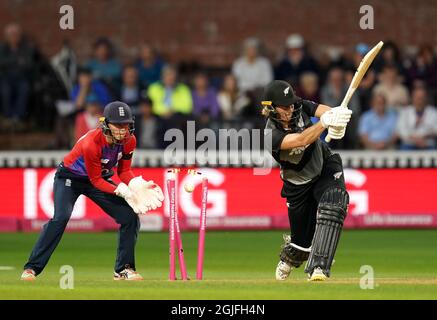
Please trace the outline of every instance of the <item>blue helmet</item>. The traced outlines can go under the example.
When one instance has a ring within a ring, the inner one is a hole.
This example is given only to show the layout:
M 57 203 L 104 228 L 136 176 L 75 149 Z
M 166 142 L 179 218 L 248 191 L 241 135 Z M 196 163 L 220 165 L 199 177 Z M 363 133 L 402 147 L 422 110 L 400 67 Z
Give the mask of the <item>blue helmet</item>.
M 106 105 L 104 109 L 103 116 L 101 119 L 102 129 L 104 134 L 112 137 L 116 144 L 125 144 L 135 130 L 134 125 L 134 117 L 132 114 L 131 108 L 125 103 L 120 101 L 115 101 Z M 108 124 L 129 124 L 129 136 L 121 141 L 119 141 L 113 136 Z

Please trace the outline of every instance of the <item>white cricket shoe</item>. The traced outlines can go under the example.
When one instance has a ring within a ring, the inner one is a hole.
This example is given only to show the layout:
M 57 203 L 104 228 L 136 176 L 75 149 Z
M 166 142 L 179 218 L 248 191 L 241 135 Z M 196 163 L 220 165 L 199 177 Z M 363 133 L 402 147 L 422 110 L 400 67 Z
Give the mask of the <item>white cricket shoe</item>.
M 117 273 L 118 272 L 114 272 L 114 275 L 113 279 L 117 281 L 123 280 L 132 281 L 141 281 L 145 279 L 137 272 L 131 268 L 127 268 Z
M 282 281 L 286 280 L 289 276 L 293 267 L 281 260 L 280 260 L 277 266 L 276 271 L 276 280 Z
M 327 277 L 323 271 L 320 267 L 316 267 L 313 271 L 311 275 L 309 277 L 308 281 L 324 281 L 328 278 Z
M 36 274 L 34 270 L 30 269 L 25 269 L 22 274 L 20 279 L 24 281 L 35 281 L 36 279 Z

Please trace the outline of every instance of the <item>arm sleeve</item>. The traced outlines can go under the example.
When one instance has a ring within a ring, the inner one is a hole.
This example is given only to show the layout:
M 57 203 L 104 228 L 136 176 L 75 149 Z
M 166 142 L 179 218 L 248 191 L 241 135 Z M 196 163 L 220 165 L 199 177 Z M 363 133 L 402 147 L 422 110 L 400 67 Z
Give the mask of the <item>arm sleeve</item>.
M 88 175 L 89 179 L 93 186 L 100 190 L 104 192 L 111 193 L 115 192 L 116 187 L 110 183 L 104 180 L 101 175 L 101 152 L 97 145 L 92 141 L 87 141 L 83 146 L 83 153 L 85 165 Z
M 308 115 L 312 117 L 315 116 L 315 113 L 319 104 L 309 100 L 302 100 L 302 108 L 303 112 L 304 112 Z
M 119 161 L 117 171 L 119 177 L 121 181 L 128 185 L 131 179 L 133 179 L 135 176 L 131 168 L 131 165 L 133 153 L 136 146 L 136 139 L 134 135 L 130 140 L 125 146 L 123 150 L 122 157 Z

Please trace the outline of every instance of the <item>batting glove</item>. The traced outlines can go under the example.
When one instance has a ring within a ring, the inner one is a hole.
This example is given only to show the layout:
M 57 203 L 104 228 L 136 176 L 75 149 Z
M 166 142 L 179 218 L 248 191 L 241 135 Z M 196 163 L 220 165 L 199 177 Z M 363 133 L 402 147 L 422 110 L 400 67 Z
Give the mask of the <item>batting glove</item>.
M 324 128 L 333 127 L 346 127 L 348 122 L 349 122 L 352 114 L 352 110 L 342 107 L 335 107 L 326 112 L 320 117 L 320 121 L 322 125 Z
M 328 129 L 328 134 L 326 135 L 332 139 L 337 140 L 338 140 L 343 138 L 345 134 L 346 128 L 347 127 L 334 127 L 330 126 Z

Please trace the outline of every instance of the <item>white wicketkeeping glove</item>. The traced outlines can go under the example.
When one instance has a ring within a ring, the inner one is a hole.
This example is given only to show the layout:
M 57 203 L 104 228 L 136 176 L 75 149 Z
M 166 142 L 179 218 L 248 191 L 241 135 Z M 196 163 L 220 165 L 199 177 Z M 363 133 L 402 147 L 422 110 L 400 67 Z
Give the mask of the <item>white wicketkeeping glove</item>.
M 320 121 L 322 125 L 324 128 L 333 127 L 346 127 L 348 122 L 349 122 L 352 114 L 352 110 L 349 109 L 344 107 L 336 107 L 326 112 L 320 117 Z
M 129 188 L 135 195 L 138 202 L 138 207 L 145 207 L 147 211 L 154 210 L 162 206 L 162 203 L 164 199 L 163 193 L 160 187 L 152 181 L 147 181 L 142 178 L 142 176 L 139 176 L 132 179 L 129 183 Z
M 328 129 L 328 134 L 326 135 L 332 139 L 337 140 L 338 140 L 343 138 L 345 134 L 346 128 L 347 127 L 334 127 L 330 126 Z
M 145 207 L 141 207 L 136 203 L 138 202 L 134 194 L 125 183 L 120 183 L 117 187 L 115 191 L 115 194 L 125 199 L 125 200 L 133 210 L 136 214 L 143 214 L 147 212 L 147 208 Z

